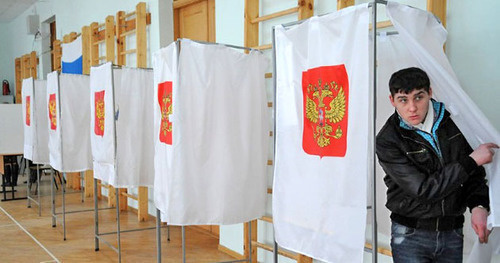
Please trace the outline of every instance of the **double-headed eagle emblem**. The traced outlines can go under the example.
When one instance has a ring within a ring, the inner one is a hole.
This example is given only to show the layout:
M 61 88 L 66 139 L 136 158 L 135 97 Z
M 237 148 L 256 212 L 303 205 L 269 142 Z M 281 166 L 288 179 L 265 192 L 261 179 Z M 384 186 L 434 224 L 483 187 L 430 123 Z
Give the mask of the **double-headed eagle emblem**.
M 26 96 L 25 100 L 26 102 L 26 125 L 29 126 L 30 126 L 30 117 L 31 109 L 30 96 Z
M 171 104 L 172 97 L 172 93 L 168 93 L 163 95 L 161 103 L 161 131 L 165 137 L 166 135 L 167 137 L 167 133 L 172 131 L 172 123 L 169 122 L 169 117 L 172 113 L 172 102 Z
M 56 100 L 55 94 L 50 94 L 49 99 L 49 117 L 51 125 L 51 129 L 54 130 L 56 130 L 57 125 L 56 110 Z
M 97 123 L 99 131 L 104 131 L 105 110 L 104 107 L 104 100 L 101 98 L 95 102 L 95 106 Z
M 343 133 L 340 124 L 336 125 L 335 131 L 332 126 L 342 121 L 346 112 L 346 100 L 343 88 L 334 81 L 323 83 L 319 78 L 317 85 L 308 84 L 307 91 L 306 105 L 305 109 L 306 117 L 312 124 L 316 126 L 313 130 L 313 135 L 319 147 L 325 147 L 331 144 L 330 138 L 339 139 L 342 137 Z M 325 99 L 332 98 L 328 105 L 325 104 Z M 337 96 L 333 96 L 335 92 Z

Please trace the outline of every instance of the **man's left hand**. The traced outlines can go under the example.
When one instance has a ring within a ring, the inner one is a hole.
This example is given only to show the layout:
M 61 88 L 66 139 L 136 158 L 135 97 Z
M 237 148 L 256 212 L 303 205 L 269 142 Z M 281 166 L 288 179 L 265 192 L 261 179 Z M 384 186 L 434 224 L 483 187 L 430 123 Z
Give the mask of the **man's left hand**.
M 480 243 L 487 243 L 488 241 L 488 237 L 491 232 L 492 231 L 487 229 L 487 222 L 488 212 L 485 208 L 481 207 L 476 207 L 472 209 L 472 213 L 471 222 L 473 228 L 477 235 L 478 235 Z

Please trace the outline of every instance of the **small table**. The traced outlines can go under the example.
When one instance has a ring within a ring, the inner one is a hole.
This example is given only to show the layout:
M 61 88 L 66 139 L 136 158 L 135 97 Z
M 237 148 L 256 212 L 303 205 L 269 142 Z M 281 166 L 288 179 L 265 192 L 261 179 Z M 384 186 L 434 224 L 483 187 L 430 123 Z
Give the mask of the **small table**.
M 13 156 L 17 157 L 18 156 L 22 156 L 22 154 L 3 154 L 5 155 L 0 155 L 0 173 L 2 177 L 2 182 L 1 186 L 2 190 L 1 189 L 0 193 L 3 193 L 3 197 L 0 201 L 7 201 L 20 200 L 27 199 L 27 197 L 15 197 L 15 193 L 18 191 L 14 188 L 18 185 L 12 185 L 14 184 L 10 184 L 11 190 L 7 190 L 6 182 L 5 177 L 5 166 L 5 162 L 4 158 Z M 7 198 L 7 193 L 11 193 L 11 198 Z

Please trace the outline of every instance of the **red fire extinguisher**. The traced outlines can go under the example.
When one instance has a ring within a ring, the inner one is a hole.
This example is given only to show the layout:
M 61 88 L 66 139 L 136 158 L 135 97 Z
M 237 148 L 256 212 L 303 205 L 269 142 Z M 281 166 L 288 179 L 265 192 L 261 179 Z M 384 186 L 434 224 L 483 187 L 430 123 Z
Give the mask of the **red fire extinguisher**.
M 8 83 L 8 81 L 4 79 L 2 84 L 3 88 L 3 90 L 2 94 L 5 95 L 10 95 L 9 81 Z

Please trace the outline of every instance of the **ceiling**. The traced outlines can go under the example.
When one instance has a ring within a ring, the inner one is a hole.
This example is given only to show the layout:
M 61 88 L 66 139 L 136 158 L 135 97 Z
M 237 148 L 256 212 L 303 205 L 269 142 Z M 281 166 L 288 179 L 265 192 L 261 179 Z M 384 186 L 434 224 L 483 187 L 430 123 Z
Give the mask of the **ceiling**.
M 11 21 L 26 10 L 36 2 L 39 0 L 0 0 L 0 23 L 6 23 Z

